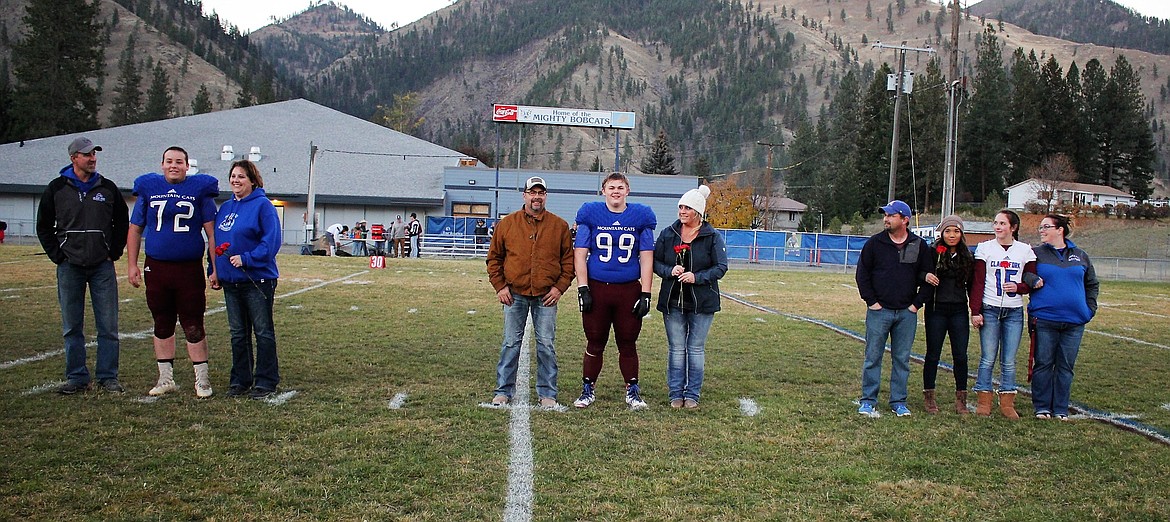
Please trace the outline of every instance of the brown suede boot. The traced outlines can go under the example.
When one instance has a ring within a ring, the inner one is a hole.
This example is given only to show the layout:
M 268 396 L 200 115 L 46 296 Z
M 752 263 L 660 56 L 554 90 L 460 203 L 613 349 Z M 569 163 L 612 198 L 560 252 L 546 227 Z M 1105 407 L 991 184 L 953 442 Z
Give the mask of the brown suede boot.
M 993 392 L 989 391 L 977 391 L 977 403 L 976 414 L 983 417 L 990 417 L 993 400 L 992 396 Z
M 925 411 L 929 414 L 936 414 L 939 410 L 936 401 L 935 390 L 933 389 L 923 390 L 924 398 L 924 405 Z
M 1017 393 L 1016 391 L 1011 391 L 1009 392 L 1003 392 L 999 393 L 999 404 L 1001 413 L 1007 418 L 1013 420 L 1018 420 L 1019 416 L 1014 407 L 1014 403 Z
M 956 413 L 962 415 L 968 415 L 969 413 L 967 403 L 968 392 L 965 390 L 957 390 L 955 394 L 955 403 L 954 405 Z

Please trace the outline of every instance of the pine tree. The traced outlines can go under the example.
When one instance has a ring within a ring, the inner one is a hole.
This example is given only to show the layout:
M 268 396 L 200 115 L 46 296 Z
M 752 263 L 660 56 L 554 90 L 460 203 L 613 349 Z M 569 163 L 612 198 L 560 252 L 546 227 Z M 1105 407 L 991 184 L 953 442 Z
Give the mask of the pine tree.
M 0 143 L 5 143 L 19 139 L 14 135 L 13 120 L 13 92 L 9 77 L 9 67 L 7 59 L 0 59 Z
M 692 175 L 707 180 L 712 172 L 710 163 L 706 156 L 699 156 L 692 167 Z
M 643 173 L 648 174 L 671 175 L 677 175 L 678 172 L 674 165 L 674 157 L 670 152 L 665 132 L 661 129 L 652 145 L 648 156 L 644 158 L 641 164 L 641 169 Z
M 1145 100 L 1140 88 L 1140 80 L 1123 55 L 1118 55 L 1115 64 L 1111 69 L 1106 95 L 1110 118 L 1106 120 L 1107 132 L 1113 140 L 1112 153 L 1105 157 L 1105 178 L 1110 186 L 1130 191 L 1139 201 L 1147 198 L 1151 192 L 1150 186 L 1155 158 L 1154 143 L 1151 128 L 1145 118 Z
M 135 51 L 136 41 L 136 34 L 131 34 L 127 40 L 127 45 L 119 61 L 119 76 L 114 90 L 117 94 L 113 102 L 110 118 L 110 124 L 114 126 L 128 125 L 140 122 L 142 117 L 143 105 L 141 86 L 142 76 L 138 68 Z
M 174 103 L 172 95 L 169 89 L 169 82 L 160 62 L 155 64 L 153 71 L 153 78 L 147 94 L 146 104 L 142 115 L 143 121 L 155 121 L 170 118 L 174 112 Z
M 251 79 L 251 75 L 246 75 L 240 80 L 241 89 L 238 93 L 234 106 L 236 108 L 241 108 L 255 105 L 255 99 L 252 90 Z
M 1111 153 L 1112 141 L 1106 133 L 1107 120 L 1110 118 L 1106 101 L 1106 92 L 1109 82 L 1108 73 L 1096 58 L 1087 61 L 1082 77 L 1081 94 L 1085 112 L 1084 116 L 1093 153 L 1090 158 L 1082 158 L 1083 162 L 1078 162 L 1077 167 L 1080 182 L 1097 184 L 1105 183 L 1103 172 L 1105 172 L 1103 156 Z
M 861 86 L 856 73 L 851 70 L 842 77 L 836 94 L 830 104 L 827 113 L 829 133 L 825 142 L 828 163 L 832 168 L 822 170 L 817 180 L 818 187 L 817 208 L 823 209 L 828 217 L 851 213 L 858 208 L 864 198 L 861 184 L 857 182 L 860 176 L 859 164 L 862 160 L 859 144 L 863 139 L 862 105 Z
M 192 114 L 202 114 L 212 112 L 213 106 L 210 98 L 210 94 L 205 84 L 201 84 L 199 89 L 192 103 Z
M 977 58 L 975 78 L 973 82 L 974 93 L 967 107 L 966 124 L 962 129 L 960 158 L 964 165 L 959 171 L 959 182 L 980 201 L 989 194 L 999 194 L 1005 187 L 1004 182 L 1008 174 L 1006 123 L 1009 119 L 1008 108 L 1009 99 L 1008 80 L 1002 63 L 1002 47 L 992 28 L 988 29 L 977 42 Z
M 1026 56 L 1022 48 L 1018 48 L 1013 54 L 1013 61 L 1010 73 L 1011 77 L 1012 93 L 1010 101 L 1010 118 L 1008 122 L 1008 157 L 1011 167 L 1005 184 L 1009 186 L 1027 179 L 1027 171 L 1040 163 L 1042 154 L 1041 141 L 1043 134 L 1043 123 L 1041 112 L 1044 102 L 1045 95 L 1040 87 L 1039 66 L 1034 52 Z
M 83 0 L 30 0 L 26 6 L 23 20 L 26 29 L 24 39 L 13 47 L 14 72 L 17 81 L 14 97 L 14 117 L 19 137 L 32 138 L 98 129 L 97 117 L 100 91 L 95 87 L 103 72 L 102 24 L 99 19 L 100 3 Z

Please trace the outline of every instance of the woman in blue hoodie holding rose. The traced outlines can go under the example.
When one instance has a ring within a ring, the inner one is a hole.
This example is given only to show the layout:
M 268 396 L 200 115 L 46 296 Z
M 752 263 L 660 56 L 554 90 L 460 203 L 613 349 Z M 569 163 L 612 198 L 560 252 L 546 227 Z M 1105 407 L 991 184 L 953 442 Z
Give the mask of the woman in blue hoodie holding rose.
M 273 318 L 273 302 L 279 274 L 275 259 L 282 242 L 282 234 L 278 214 L 263 190 L 263 180 L 255 164 L 245 159 L 233 163 L 230 171 L 229 182 L 233 197 L 221 206 L 216 217 L 216 238 L 220 243 L 216 248 L 215 264 L 219 277 L 219 287 L 223 288 L 231 335 L 232 363 L 228 395 L 234 397 L 250 394 L 253 399 L 264 399 L 274 395 L 280 381 Z M 256 339 L 255 355 L 252 349 L 252 334 Z
M 668 345 L 667 381 L 671 408 L 698 408 L 705 369 L 705 343 L 715 312 L 720 310 L 718 280 L 724 276 L 729 266 L 724 239 L 703 217 L 710 189 L 705 185 L 685 192 L 679 201 L 679 219 L 661 232 L 656 241 L 654 252 L 654 272 L 663 278 L 657 308 L 663 315 Z

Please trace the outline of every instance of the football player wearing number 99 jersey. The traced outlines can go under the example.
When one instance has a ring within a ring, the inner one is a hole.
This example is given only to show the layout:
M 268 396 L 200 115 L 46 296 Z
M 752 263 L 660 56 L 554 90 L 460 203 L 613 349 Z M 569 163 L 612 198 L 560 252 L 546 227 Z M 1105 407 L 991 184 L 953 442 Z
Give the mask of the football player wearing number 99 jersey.
M 183 148 L 172 147 L 163 152 L 162 173 L 141 174 L 134 182 L 133 193 L 137 198 L 132 212 L 127 240 L 129 283 L 137 288 L 145 278 L 147 303 L 154 320 L 154 350 L 159 370 L 159 381 L 148 393 L 155 396 L 177 390 L 173 375 L 176 319 L 181 325 L 187 342 L 187 351 L 194 368 L 196 396 L 203 398 L 213 395 L 208 374 L 208 351 L 204 328 L 206 304 L 203 255 L 214 242 L 215 198 L 218 194 L 218 178 L 206 175 L 188 175 L 188 154 Z M 138 268 L 139 247 L 144 236 L 146 258 L 142 270 Z M 213 265 L 209 280 L 216 286 L 216 274 Z
M 645 205 L 625 202 L 630 190 L 629 179 L 621 173 L 613 173 L 606 178 L 601 187 L 605 202 L 590 202 L 583 204 L 576 215 L 577 232 L 574 244 L 575 268 L 578 281 L 578 297 L 587 344 L 583 365 L 583 392 L 573 405 L 583 409 L 594 402 L 594 387 L 602 368 L 603 354 L 612 327 L 619 354 L 619 367 L 626 384 L 626 401 L 631 409 L 642 409 L 648 405 L 641 399 L 638 382 L 639 362 L 636 346 L 644 317 L 650 310 L 656 218 L 651 208 Z

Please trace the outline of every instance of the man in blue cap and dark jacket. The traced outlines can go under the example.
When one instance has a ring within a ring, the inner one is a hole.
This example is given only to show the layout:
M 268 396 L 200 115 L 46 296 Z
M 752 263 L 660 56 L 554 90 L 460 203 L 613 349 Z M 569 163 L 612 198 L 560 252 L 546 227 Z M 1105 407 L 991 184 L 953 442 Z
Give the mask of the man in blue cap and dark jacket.
M 881 368 L 887 337 L 890 341 L 892 364 L 890 383 L 890 408 L 898 417 L 912 414 L 906 404 L 909 369 L 909 357 L 917 326 L 917 312 L 930 296 L 933 287 L 925 282 L 925 276 L 934 271 L 934 257 L 926 241 L 909 231 L 908 226 L 912 212 L 907 204 L 898 199 L 882 207 L 884 230 L 872 236 L 862 248 L 856 274 L 856 280 L 860 296 L 868 306 L 866 317 L 866 346 L 862 377 L 862 392 L 858 414 L 870 417 L 880 417 L 875 407 L 880 386 Z

